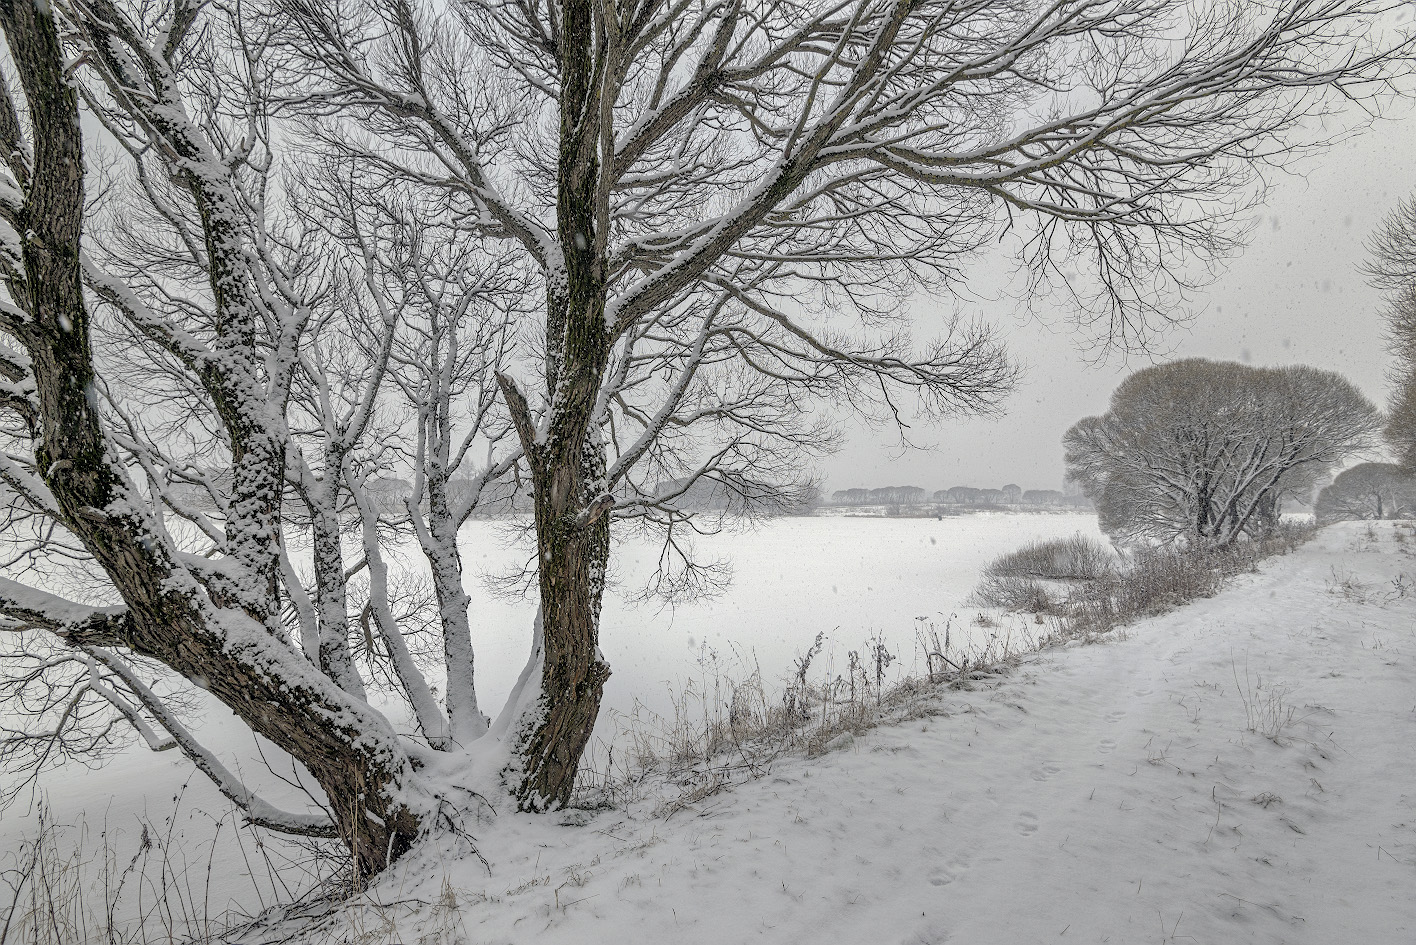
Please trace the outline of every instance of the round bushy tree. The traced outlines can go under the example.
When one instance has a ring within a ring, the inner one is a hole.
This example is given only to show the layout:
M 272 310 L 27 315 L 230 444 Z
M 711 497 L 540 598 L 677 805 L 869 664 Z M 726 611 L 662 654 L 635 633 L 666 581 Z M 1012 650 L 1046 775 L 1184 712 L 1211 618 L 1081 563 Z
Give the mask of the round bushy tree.
M 1263 533 L 1275 525 L 1283 496 L 1303 493 L 1343 458 L 1372 446 L 1382 425 L 1378 411 L 1360 391 L 1338 374 L 1305 366 L 1255 369 L 1238 363 L 1188 359 L 1142 370 L 1126 378 L 1114 393 L 1107 413 L 1081 420 L 1064 435 L 1068 474 L 1096 504 L 1101 529 L 1116 540 L 1149 540 L 1228 544 L 1243 536 Z
M 1416 512 L 1416 476 L 1402 466 L 1388 463 L 1363 463 L 1344 471 L 1320 493 L 1315 506 L 1315 516 L 1320 523 L 1336 521 L 1405 518 Z

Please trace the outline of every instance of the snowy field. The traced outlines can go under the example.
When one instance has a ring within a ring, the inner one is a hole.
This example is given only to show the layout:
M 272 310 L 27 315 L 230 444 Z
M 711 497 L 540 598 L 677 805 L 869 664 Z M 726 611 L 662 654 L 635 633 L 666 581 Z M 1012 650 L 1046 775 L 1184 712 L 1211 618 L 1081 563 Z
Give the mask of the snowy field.
M 675 695 L 713 671 L 741 679 L 758 666 L 769 686 L 789 675 L 793 661 L 823 631 L 827 644 L 813 671 L 813 679 L 843 668 L 845 653 L 877 635 L 898 658 L 891 675 L 912 668 L 918 617 L 942 630 L 951 615 L 961 611 L 982 567 L 996 556 L 1032 539 L 1097 533 L 1094 516 L 1065 514 L 981 515 L 942 519 L 790 518 L 698 539 L 697 549 L 705 560 L 730 560 L 735 578 L 722 596 L 673 608 L 627 602 L 653 571 L 659 547 L 637 538 L 619 543 L 603 620 L 602 647 L 613 667 L 595 750 L 602 748 L 637 705 L 640 719 L 673 715 Z M 141 833 L 139 817 L 173 833 L 173 844 L 201 872 L 213 861 L 242 865 L 218 871 L 211 881 L 212 910 L 219 912 L 229 900 L 251 909 L 278 895 L 265 864 L 236 847 L 226 801 L 175 752 L 155 755 L 135 745 L 99 769 L 70 767 L 46 773 L 44 793 L 56 823 L 87 826 L 91 847 L 104 832 L 125 863 Z M 486 579 L 515 571 L 531 554 L 506 523 L 474 521 L 460 535 L 473 614 L 479 696 L 487 710 L 498 710 L 527 656 L 534 603 L 492 594 Z M 231 766 L 272 796 L 299 804 L 300 798 L 267 773 L 248 733 L 216 704 L 198 728 Z M 35 830 L 34 812 L 18 805 L 0 813 L 0 852 Z M 216 817 L 229 816 L 215 853 L 208 843 Z M 954 641 L 971 630 L 966 616 L 954 621 Z M 259 897 L 245 876 L 255 874 Z
M 788 518 L 696 539 L 696 551 L 704 561 L 730 561 L 734 578 L 723 596 L 666 609 L 657 603 L 629 603 L 654 570 L 660 547 L 636 538 L 617 545 L 600 640 L 613 672 L 605 692 L 605 709 L 625 713 L 638 702 L 656 713 L 671 711 L 670 693 L 680 690 L 685 680 L 700 676 L 713 652 L 730 673 L 757 664 L 769 682 L 789 675 L 795 658 L 811 646 L 818 631 L 826 634 L 823 662 L 840 661 L 878 634 L 906 670 L 912 665 L 918 618 L 942 628 L 951 615 L 975 613 L 965 603 L 984 565 L 1030 540 L 1084 534 L 1100 538 L 1094 514 L 983 514 L 950 518 Z M 497 522 L 472 522 L 462 534 L 477 644 L 479 696 L 487 708 L 498 709 L 527 656 L 534 605 L 525 601 L 507 602 L 488 593 L 482 577 L 507 573 L 531 557 L 530 547 L 510 542 L 516 533 Z M 956 634 L 969 632 L 966 618 L 954 620 Z
M 638 809 L 602 811 L 581 827 L 507 813 L 485 819 L 475 831 L 488 865 L 427 849 L 397 868 L 358 905 L 328 919 L 299 940 L 308 943 L 740 942 L 1011 945 L 1049 941 L 1097 943 L 1412 943 L 1416 933 L 1416 529 L 1382 523 L 1374 541 L 1359 524 L 1333 526 L 1292 556 L 1272 560 L 1218 596 L 1133 626 L 1118 643 L 1045 651 L 1001 683 L 944 692 L 915 707 L 915 719 L 877 730 L 818 760 L 779 760 L 768 774 L 663 820 Z
M 1045 651 L 1001 681 L 921 697 L 903 719 L 818 759 L 778 759 L 761 778 L 717 793 L 665 819 L 652 792 L 621 810 L 600 811 L 578 826 L 509 812 L 481 817 L 471 829 L 488 864 L 440 847 L 420 849 L 358 901 L 306 917 L 302 934 L 287 925 L 232 939 L 244 945 L 278 941 L 312 945 L 517 945 L 524 942 L 858 942 L 997 945 L 1051 941 L 1408 945 L 1416 937 L 1416 529 L 1383 523 L 1371 538 L 1366 525 L 1334 525 L 1292 556 L 1272 560 L 1219 595 L 1129 628 L 1118 642 Z M 719 602 L 679 609 L 670 627 L 650 630 L 653 612 L 612 603 L 607 641 L 624 705 L 634 688 L 695 671 L 700 646 L 754 648 L 763 667 L 791 657 L 821 627 L 836 628 L 840 646 L 878 629 L 906 647 L 916 618 L 957 608 L 981 563 L 1027 538 L 1085 529 L 1086 519 L 1043 517 L 951 520 L 794 520 L 718 541 L 737 548 L 738 582 Z M 50 778 L 57 809 L 84 810 L 130 848 L 134 837 L 117 823 L 144 809 L 159 822 L 187 771 L 178 759 L 132 753 L 100 772 Z M 174 822 L 193 866 L 196 901 L 261 903 L 239 883 L 242 872 L 262 872 L 258 854 L 233 847 L 228 827 L 211 878 L 205 874 L 212 811 L 224 807 L 195 779 Z M 489 569 L 516 558 L 481 524 L 466 536 Z M 512 632 L 524 614 L 503 601 L 494 611 Z M 7 845 L 28 823 L 12 810 L 3 823 Z M 509 666 L 520 662 L 520 646 L 507 644 Z

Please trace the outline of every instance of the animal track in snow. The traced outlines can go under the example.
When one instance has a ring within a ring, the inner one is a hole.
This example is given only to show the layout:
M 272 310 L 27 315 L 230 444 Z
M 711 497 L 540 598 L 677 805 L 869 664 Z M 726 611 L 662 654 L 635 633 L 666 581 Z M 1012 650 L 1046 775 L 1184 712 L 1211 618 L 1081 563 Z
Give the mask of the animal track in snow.
M 1046 781 L 1052 776 L 1060 772 L 1063 768 L 1054 762 L 1044 762 L 1032 775 L 1032 779 L 1039 782 Z
M 1020 834 L 1027 836 L 1036 832 L 1038 828 L 1038 824 L 1036 815 L 1030 812 L 1025 812 L 1020 813 L 1017 829 Z
M 968 868 L 967 860 L 955 857 L 929 877 L 929 881 L 932 886 L 940 887 L 950 884 L 964 874 Z
M 1098 750 L 1102 753 L 1109 753 L 1117 747 L 1116 741 L 1109 738 L 1101 740 L 1098 746 Z

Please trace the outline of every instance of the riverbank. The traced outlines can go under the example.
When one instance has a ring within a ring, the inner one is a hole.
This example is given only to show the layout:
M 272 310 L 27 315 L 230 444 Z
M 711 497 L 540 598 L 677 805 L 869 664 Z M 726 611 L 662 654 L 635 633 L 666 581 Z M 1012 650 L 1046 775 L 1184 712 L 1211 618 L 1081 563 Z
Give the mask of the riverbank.
M 1334 525 L 1292 555 L 1273 559 L 1217 596 L 1132 626 L 1114 645 L 1057 648 L 1026 658 L 1007 678 L 935 693 L 906 720 L 845 741 L 821 758 L 778 760 L 763 776 L 665 815 L 649 796 L 627 807 L 553 820 L 487 811 L 470 831 L 486 863 L 450 847 L 423 850 L 355 902 L 305 920 L 308 942 L 582 942 L 586 941 L 1018 943 L 1048 940 L 1134 942 L 1399 942 L 1416 933 L 1416 675 L 1416 541 L 1410 526 Z

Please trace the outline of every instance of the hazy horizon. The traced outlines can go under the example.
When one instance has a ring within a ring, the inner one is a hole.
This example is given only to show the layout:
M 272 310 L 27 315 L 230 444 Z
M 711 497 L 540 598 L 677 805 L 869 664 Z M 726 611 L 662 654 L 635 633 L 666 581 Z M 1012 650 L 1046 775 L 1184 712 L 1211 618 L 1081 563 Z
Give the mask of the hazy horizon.
M 1155 356 L 1114 357 L 1100 365 L 1090 364 L 1066 324 L 1050 327 L 1016 313 L 1018 302 L 1001 296 L 961 306 L 961 312 L 977 315 L 997 326 L 1026 370 L 1000 417 L 913 423 L 909 434 L 920 448 L 901 450 L 894 430 L 872 430 L 856 424 L 847 431 L 841 451 L 817 465 L 825 494 L 845 488 L 916 485 L 933 490 L 958 485 L 994 487 L 1010 482 L 1028 488 L 1060 488 L 1063 477 L 1062 435 L 1076 420 L 1105 411 L 1111 391 L 1126 374 L 1152 363 L 1186 357 L 1241 361 L 1258 366 L 1306 364 L 1343 373 L 1380 407 L 1386 407 L 1388 357 L 1382 337 L 1381 295 L 1368 285 L 1359 268 L 1367 259 L 1365 242 L 1390 209 L 1416 192 L 1416 109 L 1406 107 L 1401 117 L 1385 119 L 1324 152 L 1299 162 L 1290 173 L 1270 175 L 1271 193 L 1240 254 L 1227 260 L 1215 282 L 1191 294 L 1193 322 L 1167 331 Z M 927 301 L 915 304 L 915 332 L 928 333 Z M 974 274 L 985 287 L 993 274 L 985 271 Z

